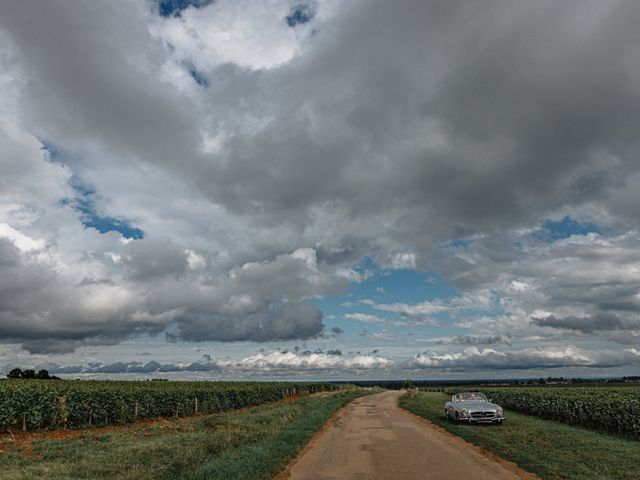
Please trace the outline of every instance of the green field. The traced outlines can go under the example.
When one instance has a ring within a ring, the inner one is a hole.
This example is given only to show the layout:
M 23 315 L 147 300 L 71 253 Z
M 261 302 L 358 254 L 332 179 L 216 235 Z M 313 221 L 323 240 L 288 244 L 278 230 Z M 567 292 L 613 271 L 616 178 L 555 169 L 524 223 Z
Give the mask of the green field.
M 115 429 L 93 429 L 73 438 L 33 440 L 27 444 L 23 441 L 11 442 L 7 435 L 1 447 L 4 451 L 0 456 L 0 476 L 5 480 L 23 480 L 39 478 L 72 479 L 100 479 L 104 478 L 136 480 L 151 479 L 228 480 L 235 479 L 258 480 L 271 478 L 279 473 L 297 453 L 338 409 L 349 401 L 371 391 L 357 390 L 323 393 L 246 409 L 203 416 L 126 426 Z
M 441 426 L 450 432 L 518 464 L 524 469 L 537 474 L 544 479 L 589 479 L 593 480 L 616 479 L 640 479 L 640 442 L 553 421 L 526 415 L 507 410 L 505 413 L 507 420 L 503 426 L 485 426 L 458 424 L 447 421 L 444 415 L 444 404 L 450 397 L 444 393 L 428 392 L 420 392 L 411 399 L 404 395 L 400 400 L 400 406 Z
M 145 419 L 178 417 L 202 413 L 213 413 L 237 408 L 241 408 L 279 400 L 289 397 L 324 391 L 333 391 L 342 388 L 328 383 L 242 382 L 164 382 L 142 381 L 53 381 L 31 380 L 5 380 L 0 383 L 0 428 L 15 430 L 33 430 L 45 428 L 78 428 L 82 427 L 125 424 Z
M 508 409 L 522 413 L 590 428 L 597 431 L 604 431 L 634 438 L 640 438 L 640 387 L 610 387 L 593 387 L 578 388 L 484 388 L 480 389 L 497 403 Z
M 560 386 L 556 385 L 538 386 L 486 387 L 481 386 L 447 387 L 436 389 L 425 389 L 429 391 L 440 391 L 450 395 L 462 390 L 483 392 L 490 398 L 504 407 L 517 412 L 588 428 L 598 431 L 604 431 L 629 438 L 640 439 L 640 384 L 616 384 L 614 385 L 586 386 Z

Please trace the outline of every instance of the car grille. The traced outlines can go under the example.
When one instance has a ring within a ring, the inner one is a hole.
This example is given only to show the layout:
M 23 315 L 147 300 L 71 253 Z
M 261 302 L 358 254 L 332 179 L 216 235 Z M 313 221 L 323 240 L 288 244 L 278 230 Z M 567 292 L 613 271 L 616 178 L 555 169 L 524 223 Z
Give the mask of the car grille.
M 471 418 L 476 419 L 490 419 L 495 417 L 495 412 L 493 411 L 477 411 L 475 412 L 471 412 Z

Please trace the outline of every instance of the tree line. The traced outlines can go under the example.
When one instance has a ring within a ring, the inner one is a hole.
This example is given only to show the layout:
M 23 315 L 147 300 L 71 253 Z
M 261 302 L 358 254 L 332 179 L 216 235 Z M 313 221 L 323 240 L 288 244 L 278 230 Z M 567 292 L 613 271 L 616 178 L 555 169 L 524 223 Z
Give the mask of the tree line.
M 49 371 L 42 369 L 37 372 L 32 369 L 27 369 L 23 370 L 19 368 L 14 368 L 7 374 L 7 378 L 12 379 L 28 379 L 51 380 L 60 380 L 60 378 L 54 375 L 49 375 Z

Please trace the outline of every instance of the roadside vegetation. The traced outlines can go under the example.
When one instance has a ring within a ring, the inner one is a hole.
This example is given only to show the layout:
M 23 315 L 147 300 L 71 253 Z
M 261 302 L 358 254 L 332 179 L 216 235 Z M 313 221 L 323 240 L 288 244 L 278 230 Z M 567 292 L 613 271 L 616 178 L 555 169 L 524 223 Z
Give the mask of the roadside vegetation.
M 601 387 L 599 388 L 509 388 L 497 389 L 493 388 L 481 389 L 488 397 L 505 408 L 529 415 L 585 427 L 598 431 L 604 431 L 624 436 L 640 439 L 640 387 Z
M 11 431 L 22 430 L 82 428 L 91 426 L 118 425 L 146 419 L 169 418 L 211 413 L 257 405 L 290 397 L 325 391 L 340 390 L 340 386 L 326 383 L 244 382 L 95 381 L 63 381 L 45 382 L 35 379 L 19 379 L 0 381 L 0 427 Z
M 38 478 L 73 479 L 187 479 L 192 480 L 239 479 L 256 480 L 272 478 L 283 470 L 288 463 L 337 410 L 354 398 L 371 392 L 359 388 L 329 393 L 322 393 L 245 409 L 183 419 L 157 421 L 122 427 L 68 432 L 68 436 L 60 438 L 48 438 L 46 434 L 22 434 L 33 437 L 29 439 L 4 435 L 0 448 L 0 469 L 3 480 L 17 480 Z M 57 431 L 52 433 L 58 435 L 64 432 Z
M 640 479 L 640 442 L 540 418 L 529 416 L 506 410 L 505 415 L 507 420 L 503 426 L 457 424 L 447 420 L 444 415 L 444 404 L 450 397 L 444 393 L 430 392 L 418 392 L 413 398 L 401 397 L 400 406 L 419 416 L 423 417 L 470 442 L 496 454 L 545 479 L 590 479 L 594 480 L 615 479 Z

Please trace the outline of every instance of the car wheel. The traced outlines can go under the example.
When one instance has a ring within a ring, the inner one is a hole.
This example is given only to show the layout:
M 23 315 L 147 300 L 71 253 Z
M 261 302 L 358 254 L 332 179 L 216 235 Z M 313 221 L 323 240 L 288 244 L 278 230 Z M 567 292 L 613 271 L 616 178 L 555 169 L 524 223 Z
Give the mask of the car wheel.
M 450 417 L 448 409 L 445 408 L 445 416 L 448 421 L 450 418 Z
M 457 411 L 455 414 L 455 418 L 456 422 L 459 422 L 459 415 Z

